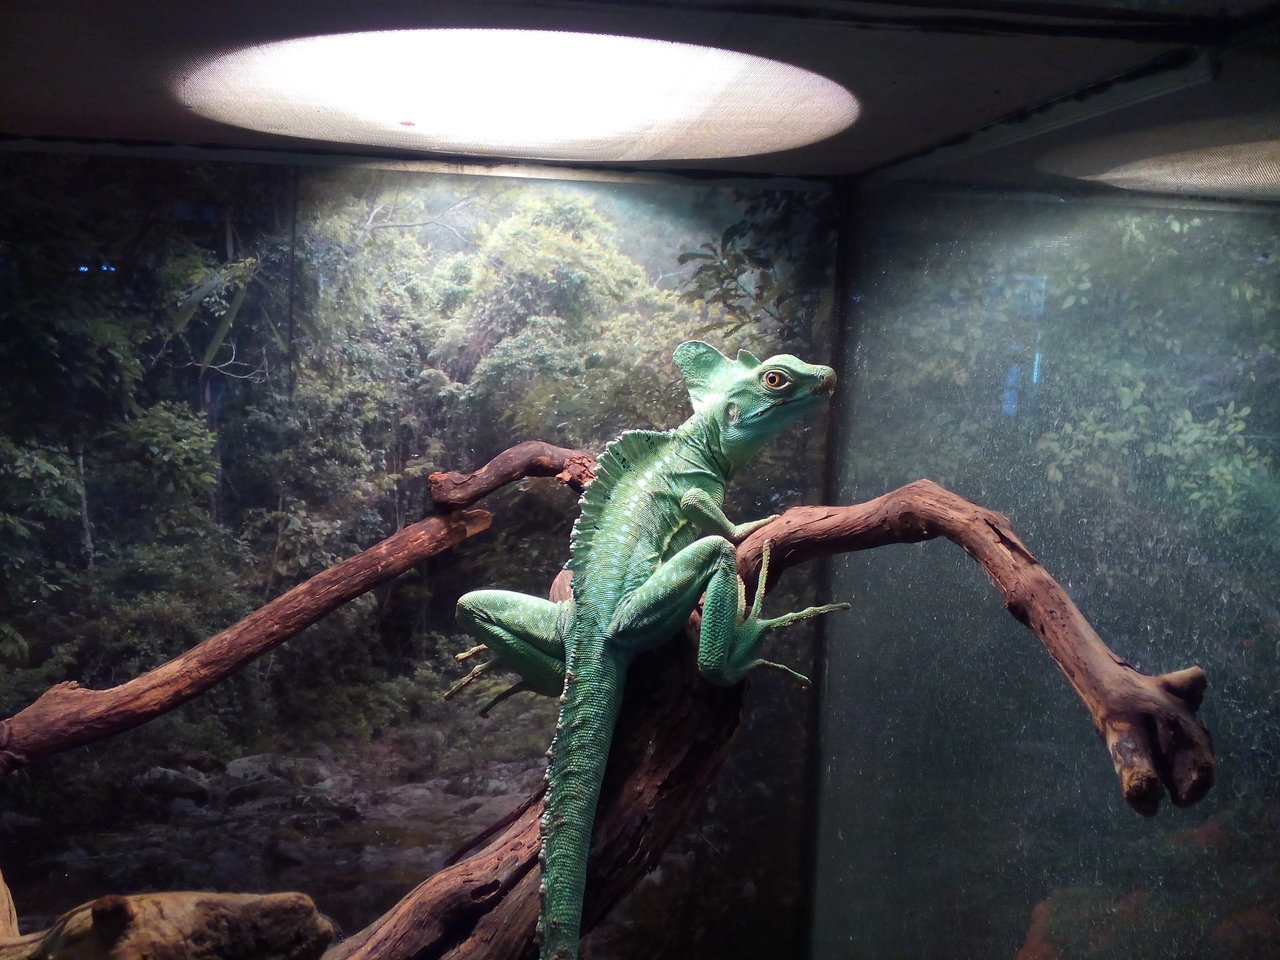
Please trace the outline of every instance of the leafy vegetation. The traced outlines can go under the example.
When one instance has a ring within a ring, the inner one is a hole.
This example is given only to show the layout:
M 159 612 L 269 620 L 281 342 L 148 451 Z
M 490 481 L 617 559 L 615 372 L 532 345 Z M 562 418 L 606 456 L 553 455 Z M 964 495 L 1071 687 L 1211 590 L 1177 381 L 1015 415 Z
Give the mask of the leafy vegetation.
M 674 345 L 700 330 L 723 347 L 825 356 L 832 264 L 825 194 L 596 186 L 418 175 L 369 169 L 330 172 L 236 165 L 10 156 L 0 157 L 0 529 L 0 708 L 13 713 L 61 679 L 104 687 L 136 676 L 218 631 L 304 579 L 419 519 L 428 509 L 424 478 L 435 469 L 469 469 L 517 440 L 535 437 L 594 451 L 626 427 L 670 427 L 686 416 L 687 400 L 670 357 Z M 340 610 L 200 700 L 113 743 L 36 767 L 1 788 L 18 809 L 54 818 L 69 835 L 139 807 L 127 786 L 140 770 L 192 756 L 231 757 L 316 743 L 359 745 L 394 731 L 396 742 L 415 743 L 414 776 L 469 776 L 490 761 L 542 755 L 553 704 L 521 699 L 514 724 L 478 724 L 468 703 L 442 704 L 440 695 L 461 672 L 451 657 L 467 645 L 452 625 L 455 596 L 482 584 L 543 593 L 565 558 L 574 497 L 548 480 L 495 494 L 493 532 Z M 763 515 L 818 492 L 822 429 L 789 435 L 738 488 L 735 516 Z M 710 234 L 771 264 L 754 298 L 708 295 L 711 273 L 676 261 Z M 725 818 L 752 793 L 740 785 L 724 787 Z M 787 641 L 802 667 L 811 657 L 808 639 Z
M 920 193 L 869 206 L 855 291 L 860 330 L 842 495 L 860 499 L 924 475 L 1011 517 L 1020 534 L 1116 652 L 1148 674 L 1199 664 L 1210 678 L 1203 713 L 1220 761 L 1218 784 L 1202 804 L 1138 825 L 1116 797 L 1114 778 L 1064 685 L 1017 626 L 1003 622 L 987 588 L 942 548 L 843 563 L 837 590 L 863 591 L 862 639 L 877 655 L 860 658 L 833 644 L 830 671 L 849 687 L 830 735 L 835 750 L 872 743 L 888 801 L 867 790 L 860 818 L 846 815 L 842 898 L 909 889 L 855 922 L 833 917 L 832 929 L 853 932 L 867 952 L 892 954 L 908 941 L 935 956 L 973 956 L 1017 949 L 1033 906 L 1055 889 L 1091 888 L 1089 911 L 1061 899 L 1073 937 L 1054 941 L 1063 956 L 1249 956 L 1274 950 L 1211 942 L 1229 914 L 1260 909 L 1269 876 L 1251 877 L 1251 854 L 1214 840 L 1195 850 L 1197 869 L 1189 869 L 1187 836 L 1247 836 L 1273 859 L 1274 759 L 1280 749 L 1280 612 L 1276 592 L 1280 522 L 1280 276 L 1274 264 L 1280 226 L 1272 210 L 1196 205 Z M 1138 903 L 1133 938 L 1104 941 L 1094 904 Z M 933 911 L 942 901 L 967 920 L 962 931 Z M 862 789 L 838 771 L 832 778 L 849 791 Z M 975 756 L 992 775 L 972 779 Z

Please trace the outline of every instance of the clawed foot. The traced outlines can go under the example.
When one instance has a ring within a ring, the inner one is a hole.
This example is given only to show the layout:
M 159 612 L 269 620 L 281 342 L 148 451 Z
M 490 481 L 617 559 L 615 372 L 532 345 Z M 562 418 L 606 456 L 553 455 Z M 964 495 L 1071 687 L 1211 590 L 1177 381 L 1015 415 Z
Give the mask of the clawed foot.
M 730 540 L 736 546 L 757 530 L 780 518 L 780 513 L 756 520 L 735 525 Z
M 757 586 L 750 611 L 744 619 L 744 626 L 752 626 L 761 634 L 831 612 L 851 609 L 850 603 L 835 603 L 812 607 L 773 618 L 761 617 L 770 559 L 772 541 L 766 541 L 763 546 L 760 572 L 758 576 Z M 782 664 L 762 659 L 756 659 L 749 664 L 748 669 L 762 667 L 780 670 L 796 679 L 807 689 L 812 685 L 809 678 Z
M 450 701 L 461 691 L 483 677 L 497 662 L 496 660 L 489 660 L 475 667 L 465 676 L 454 684 L 443 696 L 443 700 Z M 480 645 L 455 656 L 455 661 L 462 662 L 486 650 L 486 646 Z
M 493 659 L 482 663 L 475 667 L 464 677 L 458 681 L 444 694 L 443 699 L 447 701 L 451 700 L 461 691 L 489 673 L 492 668 L 499 665 L 499 660 Z M 517 693 L 535 689 L 523 679 L 493 697 L 477 712 L 481 718 L 488 718 L 490 711 L 497 705 Z M 487 646 L 481 644 L 455 655 L 454 659 L 460 663 L 488 650 Z

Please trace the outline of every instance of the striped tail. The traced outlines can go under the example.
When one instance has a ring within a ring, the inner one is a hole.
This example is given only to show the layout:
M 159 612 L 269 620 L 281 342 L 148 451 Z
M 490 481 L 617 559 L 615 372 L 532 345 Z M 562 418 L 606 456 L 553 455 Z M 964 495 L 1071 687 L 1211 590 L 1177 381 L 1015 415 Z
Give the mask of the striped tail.
M 547 788 L 541 825 L 542 843 L 541 858 L 542 868 L 540 930 L 542 941 L 540 960 L 573 960 L 577 959 L 588 856 L 598 799 L 621 700 L 626 666 L 604 651 L 602 639 L 576 644 L 570 639 L 564 694 L 555 737 L 548 753 Z

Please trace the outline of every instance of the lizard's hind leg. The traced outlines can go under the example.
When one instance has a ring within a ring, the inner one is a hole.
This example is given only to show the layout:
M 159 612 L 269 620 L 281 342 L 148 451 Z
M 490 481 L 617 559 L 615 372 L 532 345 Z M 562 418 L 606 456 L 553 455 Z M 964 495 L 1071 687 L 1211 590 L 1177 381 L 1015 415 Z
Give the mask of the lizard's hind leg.
M 488 704 L 481 713 L 486 713 L 495 703 L 520 690 L 531 690 L 541 694 L 555 696 L 562 693 L 565 667 L 564 634 L 569 621 L 570 603 L 558 603 L 511 591 L 484 590 L 466 593 L 457 604 L 457 622 L 497 655 L 502 664 L 519 673 L 523 681 Z M 478 677 L 492 665 L 488 662 L 471 672 Z
M 698 665 L 700 674 L 712 684 L 727 685 L 737 683 L 756 667 L 779 669 L 809 687 L 808 678 L 784 665 L 758 657 L 757 652 L 765 635 L 770 631 L 830 612 L 849 609 L 849 603 L 838 603 L 812 607 L 773 618 L 762 617 L 762 608 L 767 580 L 771 543 L 765 542 L 756 592 L 750 610 L 745 610 L 744 599 L 745 588 L 735 569 L 717 568 L 707 585 L 699 643 Z

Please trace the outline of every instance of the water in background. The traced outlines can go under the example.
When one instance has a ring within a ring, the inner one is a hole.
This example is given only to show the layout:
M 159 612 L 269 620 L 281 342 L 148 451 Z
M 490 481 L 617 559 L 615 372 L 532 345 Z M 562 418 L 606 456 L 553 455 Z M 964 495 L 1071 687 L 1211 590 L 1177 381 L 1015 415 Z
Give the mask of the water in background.
M 837 561 L 832 594 L 855 604 L 852 618 L 829 624 L 814 956 L 820 960 L 1005 957 L 1105 960 L 1280 956 L 1280 359 L 1280 215 L 1272 208 L 950 196 L 887 199 L 864 210 L 856 280 L 838 470 L 841 503 L 867 499 L 922 476 L 1009 517 L 1027 544 L 1116 652 L 1150 675 L 1200 663 L 1210 680 L 1202 716 L 1215 737 L 1219 782 L 1200 805 L 1144 820 L 1124 805 L 1104 745 L 1034 636 L 1010 618 L 977 566 L 947 541 L 874 550 Z

